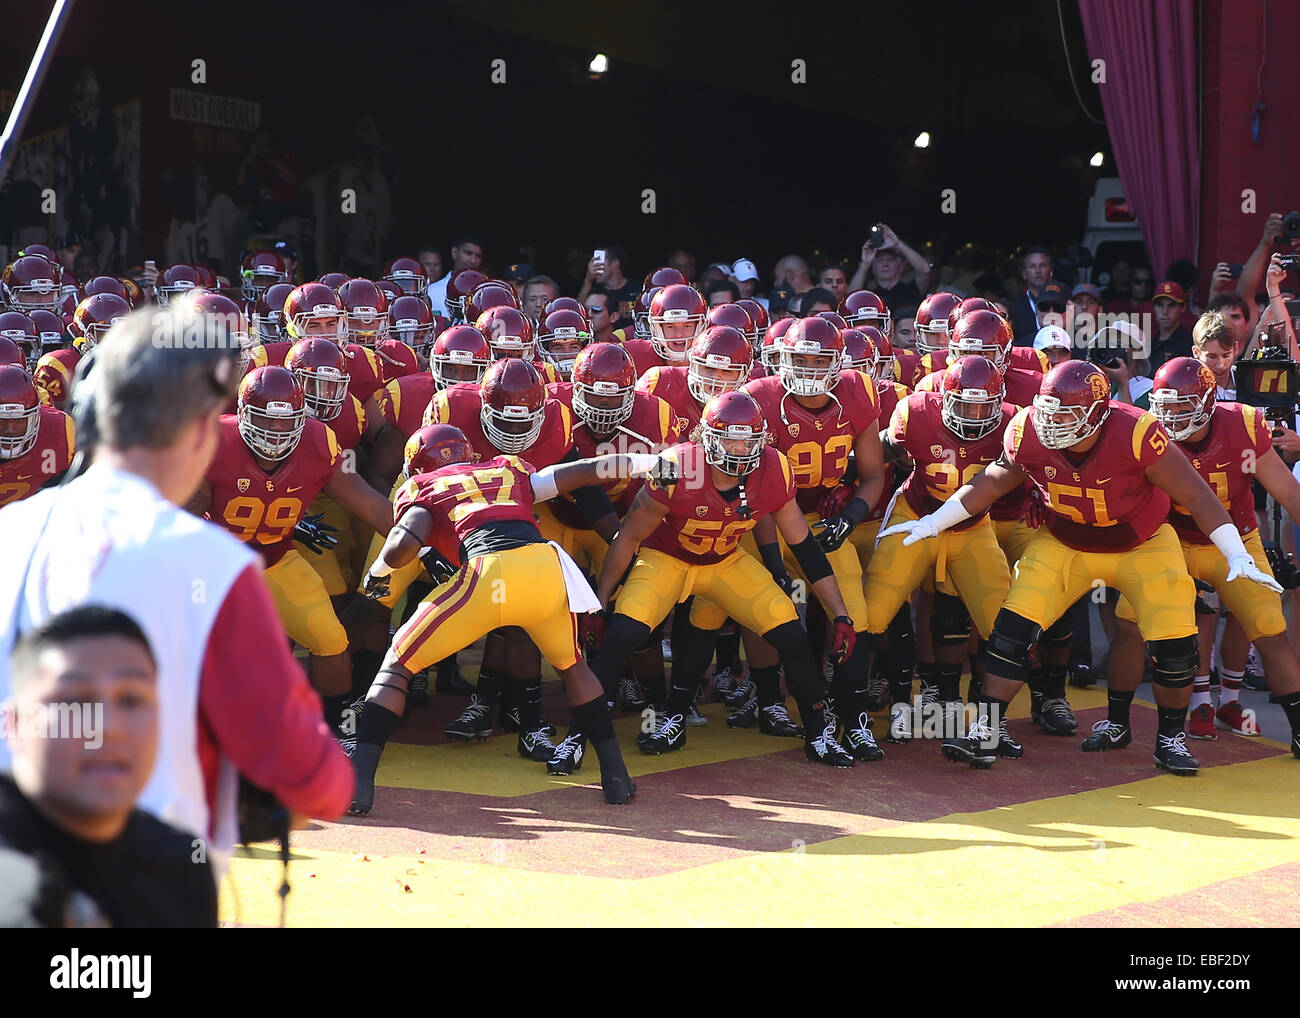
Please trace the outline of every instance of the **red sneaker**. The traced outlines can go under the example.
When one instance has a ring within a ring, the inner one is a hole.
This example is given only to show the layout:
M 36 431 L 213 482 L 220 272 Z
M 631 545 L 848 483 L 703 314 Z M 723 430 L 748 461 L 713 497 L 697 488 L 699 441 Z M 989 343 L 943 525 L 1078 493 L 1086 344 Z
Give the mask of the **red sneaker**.
M 1218 739 L 1215 727 L 1215 710 L 1210 704 L 1204 704 L 1191 711 L 1189 716 L 1188 731 L 1189 738 L 1211 741 Z
M 1248 715 L 1241 707 L 1239 701 L 1230 701 L 1219 708 L 1215 716 L 1215 727 L 1244 736 L 1260 736 L 1258 723 L 1252 713 Z

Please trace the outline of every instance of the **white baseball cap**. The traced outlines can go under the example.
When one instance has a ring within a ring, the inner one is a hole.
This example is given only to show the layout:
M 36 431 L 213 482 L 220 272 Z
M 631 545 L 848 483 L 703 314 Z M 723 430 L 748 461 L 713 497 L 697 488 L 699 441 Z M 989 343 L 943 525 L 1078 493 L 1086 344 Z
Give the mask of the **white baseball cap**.
M 745 259 L 740 259 L 735 262 L 731 269 L 731 274 L 738 282 L 743 281 L 757 281 L 759 278 L 755 264 L 751 260 Z
M 1063 347 L 1068 350 L 1073 347 L 1069 336 L 1064 329 L 1056 325 L 1048 325 L 1041 328 L 1035 336 L 1033 343 L 1033 349 L 1040 351 L 1055 347 Z

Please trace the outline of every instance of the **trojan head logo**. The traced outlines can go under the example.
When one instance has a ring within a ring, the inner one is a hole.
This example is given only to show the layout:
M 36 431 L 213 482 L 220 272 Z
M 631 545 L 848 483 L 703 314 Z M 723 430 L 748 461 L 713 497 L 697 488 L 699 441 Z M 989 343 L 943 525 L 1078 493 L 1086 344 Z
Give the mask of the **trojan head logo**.
M 1204 364 L 1200 364 L 1199 373 L 1202 383 L 1206 386 L 1212 388 L 1216 386 L 1215 378 L 1213 372 Z
M 250 485 L 250 480 L 247 478 L 239 478 L 237 481 L 237 486 L 238 490 L 241 494 L 247 492 Z
M 937 460 L 941 459 L 943 455 L 943 447 L 939 444 L 934 444 L 930 447 L 930 451 L 933 458 Z
M 1056 471 L 1055 467 L 1048 465 L 1050 466 L 1046 466 L 1045 471 L 1046 476 L 1049 480 L 1054 479 L 1056 475 Z
M 792 423 L 787 426 L 791 438 L 797 438 L 801 427 L 799 423 Z
M 695 510 L 697 517 L 702 518 L 706 517 L 708 511 L 708 507 L 702 505 L 695 507 Z
M 676 419 L 677 429 L 680 434 L 685 435 L 689 433 L 689 421 L 683 417 L 677 417 Z
M 1105 375 L 1098 371 L 1090 373 L 1089 380 L 1092 395 L 1095 400 L 1108 400 L 1110 393 L 1109 384 Z

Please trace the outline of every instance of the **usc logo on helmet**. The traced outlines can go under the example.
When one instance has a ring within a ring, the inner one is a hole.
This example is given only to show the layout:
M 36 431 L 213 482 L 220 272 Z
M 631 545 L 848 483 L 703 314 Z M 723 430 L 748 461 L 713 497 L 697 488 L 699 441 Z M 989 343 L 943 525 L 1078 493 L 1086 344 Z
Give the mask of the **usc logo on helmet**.
M 1089 378 L 1092 394 L 1096 400 L 1105 400 L 1109 398 L 1110 394 L 1109 386 L 1105 376 L 1098 372 L 1090 375 Z

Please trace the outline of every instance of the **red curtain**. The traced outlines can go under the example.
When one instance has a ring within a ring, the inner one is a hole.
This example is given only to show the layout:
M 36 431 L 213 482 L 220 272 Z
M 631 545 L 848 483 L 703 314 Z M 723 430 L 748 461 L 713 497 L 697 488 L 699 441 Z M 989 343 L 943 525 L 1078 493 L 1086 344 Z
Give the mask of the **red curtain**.
M 1174 259 L 1195 259 L 1199 202 L 1196 15 L 1194 0 L 1078 0 L 1090 61 L 1105 61 L 1105 82 L 1098 84 L 1114 156 L 1126 197 L 1138 218 L 1157 279 Z

